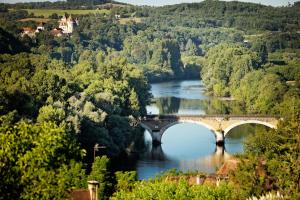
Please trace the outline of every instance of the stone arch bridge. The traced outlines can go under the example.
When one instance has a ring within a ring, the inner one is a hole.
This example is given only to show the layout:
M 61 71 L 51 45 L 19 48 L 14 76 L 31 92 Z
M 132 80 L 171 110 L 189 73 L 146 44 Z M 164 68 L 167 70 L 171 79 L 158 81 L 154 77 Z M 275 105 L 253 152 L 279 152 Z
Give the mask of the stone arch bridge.
M 141 118 L 139 122 L 142 127 L 150 132 L 152 138 L 153 144 L 161 144 L 161 139 L 165 131 L 172 126 L 176 124 L 183 123 L 192 123 L 201 125 L 211 130 L 211 131 L 215 136 L 217 145 L 224 145 L 224 140 L 229 131 L 235 127 L 245 124 L 261 124 L 271 128 L 276 128 L 279 121 L 279 118 L 275 116 L 260 116 L 252 115 L 254 116 L 246 115 L 193 115 L 148 115 L 142 118 Z

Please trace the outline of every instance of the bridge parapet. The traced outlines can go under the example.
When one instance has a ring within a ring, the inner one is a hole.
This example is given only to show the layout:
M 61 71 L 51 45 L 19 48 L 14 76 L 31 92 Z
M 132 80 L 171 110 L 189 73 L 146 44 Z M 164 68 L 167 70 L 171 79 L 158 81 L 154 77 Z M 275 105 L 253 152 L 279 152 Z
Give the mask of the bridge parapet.
M 140 119 L 140 125 L 149 131 L 153 139 L 154 138 L 160 142 L 162 136 L 165 130 L 174 125 L 180 123 L 194 123 L 199 124 L 206 127 L 212 131 L 215 135 L 217 143 L 223 143 L 224 138 L 229 131 L 233 128 L 240 125 L 250 123 L 262 124 L 271 128 L 276 128 L 278 122 L 279 117 L 277 116 L 248 115 L 148 115 Z
M 281 117 L 277 115 L 227 115 L 223 114 L 217 115 L 184 115 L 186 114 L 178 115 L 171 115 L 167 114 L 165 115 L 147 115 L 142 119 L 161 119 L 159 120 L 170 119 L 187 118 L 187 117 L 192 118 L 200 118 L 213 119 L 217 118 L 228 119 L 232 118 L 239 119 L 247 119 L 251 118 L 256 119 L 263 119 L 261 118 L 269 119 L 267 118 L 274 119 L 274 118 L 278 119 Z

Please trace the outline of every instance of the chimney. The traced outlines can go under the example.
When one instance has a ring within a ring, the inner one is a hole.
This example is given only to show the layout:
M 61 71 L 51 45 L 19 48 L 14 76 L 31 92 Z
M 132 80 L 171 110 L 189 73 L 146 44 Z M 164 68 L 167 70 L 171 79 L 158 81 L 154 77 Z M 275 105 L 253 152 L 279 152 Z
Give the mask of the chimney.
M 93 181 L 88 181 L 88 188 L 90 195 L 90 200 L 98 200 L 98 189 L 99 183 L 97 181 L 91 180 Z

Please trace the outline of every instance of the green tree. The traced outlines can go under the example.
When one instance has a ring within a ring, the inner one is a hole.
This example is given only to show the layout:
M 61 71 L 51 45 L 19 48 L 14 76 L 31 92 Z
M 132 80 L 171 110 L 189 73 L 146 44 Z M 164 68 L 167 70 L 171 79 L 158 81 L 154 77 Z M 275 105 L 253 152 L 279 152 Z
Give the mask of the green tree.
M 187 53 L 187 55 L 192 56 L 198 56 L 200 54 L 200 50 L 199 49 L 194 42 L 190 39 L 189 38 L 186 44 L 185 50 Z
M 259 131 L 248 139 L 246 143 L 246 157 L 244 157 L 239 165 L 238 170 L 234 171 L 231 178 L 247 196 L 255 195 L 258 196 L 269 191 L 275 190 L 278 191 L 286 197 L 292 199 L 297 199 L 300 197 L 299 176 L 300 169 L 299 164 L 299 154 L 300 150 L 299 141 L 300 139 L 299 116 L 289 119 L 280 122 L 277 129 L 272 129 L 268 131 L 264 130 Z M 291 115 L 295 111 L 291 110 L 286 106 L 285 109 L 289 109 Z
M 85 177 L 85 173 L 82 169 L 81 163 L 74 161 L 81 158 L 82 152 L 77 144 L 71 136 L 65 131 L 64 127 L 59 127 L 52 123 L 42 123 L 38 125 L 33 125 L 28 123 L 22 122 L 12 125 L 6 125 L 2 123 L 5 121 L 5 115 L 0 118 L 1 125 L 0 130 L 0 145 L 1 143 L 0 158 L 1 162 L 0 175 L 2 181 L 0 185 L 1 194 L 1 199 L 13 198 L 14 199 L 32 199 L 32 197 L 37 197 L 40 199 L 57 199 L 66 198 L 68 189 L 81 187 L 84 183 Z M 61 179 L 63 175 L 65 178 Z
M 136 181 L 137 174 L 135 171 L 123 172 L 119 172 L 121 171 L 115 173 L 115 174 L 117 182 L 116 189 L 118 191 L 125 191 L 130 192 L 134 186 L 135 181 Z
M 224 183 L 218 187 L 214 187 L 199 185 L 190 186 L 186 180 L 185 181 L 183 176 L 178 182 L 171 182 L 163 180 L 141 181 L 135 183 L 131 191 L 121 189 L 115 193 L 111 199 L 115 200 L 116 199 L 135 199 L 133 198 L 142 199 L 153 199 L 157 200 L 170 199 L 215 199 L 239 199 L 235 192 L 233 192 L 233 188 L 229 185 Z
M 89 176 L 88 175 L 88 180 L 92 180 L 100 182 L 99 183 L 99 187 L 98 198 L 101 199 L 105 199 L 108 197 L 106 196 L 108 191 L 111 186 L 111 184 L 109 181 L 109 174 L 108 170 L 109 160 L 106 156 L 101 156 L 103 157 L 95 157 L 94 164 L 93 162 L 92 170 Z
M 132 115 L 136 117 L 139 115 L 140 107 L 139 103 L 138 96 L 134 90 L 132 89 L 130 93 L 129 99 L 130 107 L 132 111 Z
M 210 49 L 206 56 L 206 58 L 201 72 L 202 78 L 208 91 L 215 95 L 219 96 L 221 95 L 226 96 L 232 94 L 240 85 L 240 80 L 248 73 L 258 67 L 258 58 L 256 53 L 252 52 L 244 47 L 238 45 L 232 44 L 221 44 L 217 46 Z
M 266 64 L 268 60 L 268 51 L 266 46 L 267 45 L 261 42 L 257 42 L 253 44 L 252 49 L 257 52 L 258 52 L 258 56 L 260 57 L 260 63 L 262 64 Z
M 61 123 L 66 119 L 66 115 L 64 110 L 60 108 L 56 108 L 50 105 L 46 106 L 44 106 L 39 109 L 39 114 L 37 118 L 37 122 L 41 123 L 43 122 L 47 122 L 49 121 L 54 122 L 59 125 Z

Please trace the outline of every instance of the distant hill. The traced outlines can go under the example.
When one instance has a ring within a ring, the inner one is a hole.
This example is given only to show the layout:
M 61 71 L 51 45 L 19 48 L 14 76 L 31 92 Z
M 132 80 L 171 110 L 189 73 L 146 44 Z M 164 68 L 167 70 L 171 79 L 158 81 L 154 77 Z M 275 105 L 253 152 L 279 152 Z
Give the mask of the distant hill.
M 34 2 L 22 3 L 10 4 L 6 4 L 7 8 L 22 9 L 70 9 L 90 9 L 95 8 L 100 5 L 103 5 L 109 3 L 120 5 L 126 5 L 125 3 L 117 2 L 118 1 L 104 0 L 65 0 L 67 1 L 63 1 L 49 2 L 50 1 L 42 2 Z
M 235 1 L 229 1 L 206 0 L 198 3 L 184 3 L 175 5 L 171 5 L 155 8 L 155 12 L 151 11 L 148 12 L 150 17 L 147 23 L 158 24 L 172 24 L 178 26 L 197 28 L 210 27 L 234 27 L 244 31 L 253 30 L 262 30 L 277 31 L 298 30 L 299 26 L 300 10 L 300 3 L 296 2 L 292 5 L 285 7 L 275 7 L 258 4 Z
M 109 3 L 119 4 L 123 4 L 125 3 L 116 2 L 118 1 L 104 0 L 69 0 L 65 1 L 69 4 L 78 5 L 88 5 L 86 6 L 93 5 L 99 5 Z
M 174 5 L 170 5 L 159 8 L 167 14 L 182 13 L 186 15 L 195 15 L 199 17 L 210 17 L 217 18 L 227 16 L 248 15 L 263 14 L 267 10 L 271 10 L 275 11 L 277 8 L 269 6 L 253 3 L 242 2 L 234 1 L 226 2 L 228 1 L 221 1 L 207 0 L 197 3 L 185 3 Z

